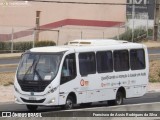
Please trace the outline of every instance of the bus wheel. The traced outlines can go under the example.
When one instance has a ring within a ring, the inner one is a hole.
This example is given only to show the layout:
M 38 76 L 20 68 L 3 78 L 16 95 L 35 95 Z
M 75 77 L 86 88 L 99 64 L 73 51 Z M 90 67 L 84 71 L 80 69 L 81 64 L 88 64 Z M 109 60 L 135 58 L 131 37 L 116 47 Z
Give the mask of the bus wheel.
M 73 98 L 70 96 L 68 96 L 66 102 L 65 106 L 63 107 L 68 110 L 73 108 L 74 104 Z
M 38 107 L 37 105 L 26 105 L 27 109 L 30 111 L 36 111 Z
M 116 96 L 115 105 L 122 105 L 123 103 L 123 93 L 121 92 L 117 92 Z
M 114 100 L 110 100 L 108 101 L 108 105 L 122 105 L 123 103 L 123 97 L 124 99 L 123 93 L 118 91 L 116 95 L 116 99 Z

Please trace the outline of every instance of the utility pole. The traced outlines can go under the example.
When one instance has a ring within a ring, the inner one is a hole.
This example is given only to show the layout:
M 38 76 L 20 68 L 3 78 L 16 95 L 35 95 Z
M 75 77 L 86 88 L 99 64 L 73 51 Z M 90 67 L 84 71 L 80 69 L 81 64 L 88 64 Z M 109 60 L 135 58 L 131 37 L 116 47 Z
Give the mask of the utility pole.
M 39 39 L 39 33 L 40 19 L 40 15 L 41 11 L 36 11 L 36 20 L 35 33 L 34 42 L 38 41 Z
M 132 42 L 134 42 L 134 26 L 135 22 L 134 24 L 135 20 L 134 21 L 135 17 L 135 0 L 132 0 L 132 22 L 133 20 L 132 27 Z
M 154 9 L 155 7 L 154 14 L 154 24 L 153 37 L 153 38 L 156 42 L 158 38 L 158 26 L 160 18 L 160 8 L 159 3 L 160 5 L 160 0 L 155 0 L 155 5 Z

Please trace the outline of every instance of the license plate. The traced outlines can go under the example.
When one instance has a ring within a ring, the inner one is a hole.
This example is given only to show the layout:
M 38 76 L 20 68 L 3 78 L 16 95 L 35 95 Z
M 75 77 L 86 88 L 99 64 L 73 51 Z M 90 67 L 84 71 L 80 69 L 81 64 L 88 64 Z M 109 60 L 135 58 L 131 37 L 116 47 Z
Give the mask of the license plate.
M 29 100 L 36 100 L 36 98 L 34 97 L 29 97 Z

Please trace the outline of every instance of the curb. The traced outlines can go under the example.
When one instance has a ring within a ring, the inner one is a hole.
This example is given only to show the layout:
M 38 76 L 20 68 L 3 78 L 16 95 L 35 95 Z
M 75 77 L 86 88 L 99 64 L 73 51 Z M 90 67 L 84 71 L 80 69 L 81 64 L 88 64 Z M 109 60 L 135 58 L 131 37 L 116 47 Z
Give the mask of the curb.
M 0 66 L 0 67 L 4 67 L 2 68 L 7 67 L 17 67 L 19 65 L 17 64 L 3 64 L 1 65 Z
M 149 54 L 149 56 L 160 56 L 160 54 Z
M 9 104 L 13 104 L 15 102 L 13 101 L 10 101 L 6 102 L 0 102 L 0 105 L 3 105 L 6 104 L 4 105 Z
M 147 47 L 147 49 L 159 49 L 160 47 L 160 46 L 157 46 L 153 47 Z
M 0 59 L 7 59 L 16 58 L 20 58 L 22 54 L 23 53 L 3 53 L 5 54 L 0 54 Z
M 151 90 L 147 91 L 147 93 L 151 93 L 160 92 L 160 89 L 154 89 L 156 90 Z
M 0 59 L 20 59 L 22 57 L 18 56 L 7 56 L 3 57 L 0 57 Z

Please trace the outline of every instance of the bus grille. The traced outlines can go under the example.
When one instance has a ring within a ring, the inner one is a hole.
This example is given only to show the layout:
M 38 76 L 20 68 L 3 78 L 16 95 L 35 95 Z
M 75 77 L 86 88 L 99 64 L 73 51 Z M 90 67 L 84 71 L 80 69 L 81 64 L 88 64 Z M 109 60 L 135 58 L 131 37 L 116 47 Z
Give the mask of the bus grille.
M 46 86 L 43 85 L 43 86 L 36 85 L 38 86 L 34 85 L 35 86 L 31 85 L 21 85 L 21 89 L 24 91 L 29 92 L 43 92 L 46 87 Z
M 23 102 L 30 103 L 42 103 L 46 100 L 45 99 L 37 100 L 27 100 L 23 98 L 21 98 Z
M 45 89 L 49 84 L 48 81 L 46 84 L 45 82 L 41 83 L 31 83 L 27 82 L 29 83 L 25 82 L 25 83 L 19 81 L 19 84 L 22 90 L 26 92 L 43 92 Z

